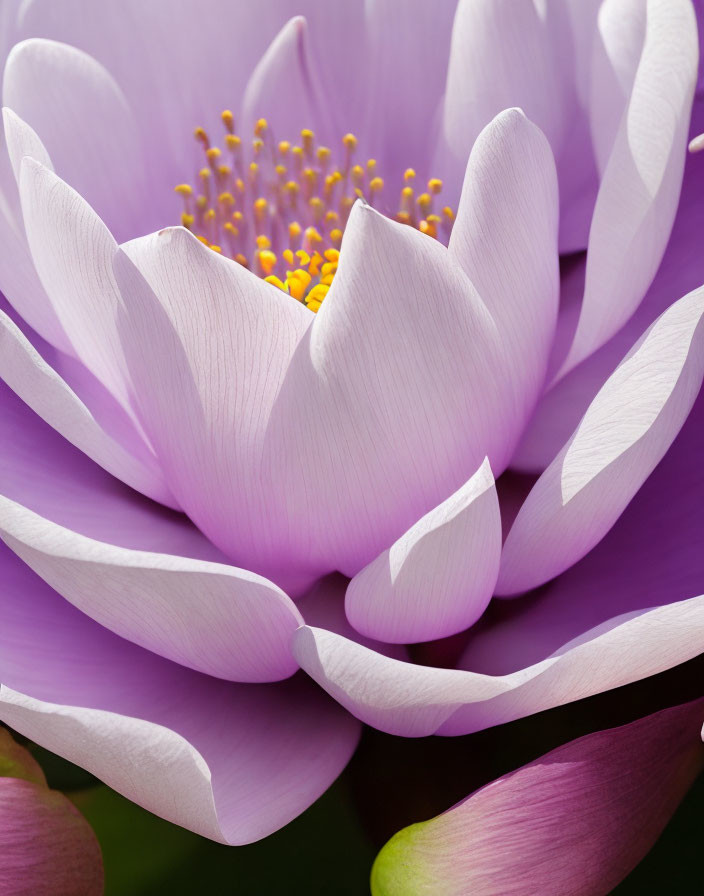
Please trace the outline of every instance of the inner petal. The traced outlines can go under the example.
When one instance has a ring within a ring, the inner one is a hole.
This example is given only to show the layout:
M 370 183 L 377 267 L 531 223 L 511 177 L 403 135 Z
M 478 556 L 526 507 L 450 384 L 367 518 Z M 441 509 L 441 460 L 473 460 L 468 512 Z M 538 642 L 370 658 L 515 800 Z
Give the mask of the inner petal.
M 419 189 L 415 169 L 407 168 L 396 191 L 387 186 L 372 157 L 363 162 L 354 133 L 345 134 L 337 153 L 325 145 L 317 145 L 314 132 L 306 127 L 300 131 L 300 141 L 276 140 L 266 119 L 261 118 L 255 123 L 253 140 L 246 142 L 236 133 L 233 113 L 226 109 L 221 116 L 225 131 L 222 148 L 214 144 L 201 126 L 193 133 L 204 151 L 205 163 L 198 173 L 195 187 L 185 182 L 174 187 L 185 203 L 180 222 L 212 250 L 227 255 L 304 304 L 315 313 L 319 309 L 335 277 L 343 232 L 354 202 L 360 198 L 389 217 L 447 243 L 455 214 L 449 206 L 440 207 L 441 180 L 431 177 L 423 189 Z

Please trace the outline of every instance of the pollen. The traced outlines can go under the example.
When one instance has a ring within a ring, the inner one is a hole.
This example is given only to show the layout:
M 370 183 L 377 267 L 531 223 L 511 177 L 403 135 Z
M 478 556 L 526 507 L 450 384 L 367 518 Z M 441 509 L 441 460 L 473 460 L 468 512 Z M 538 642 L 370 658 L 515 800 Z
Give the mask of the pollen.
M 447 240 L 455 217 L 451 207 L 433 208 L 444 184 L 439 178 L 429 178 L 425 190 L 416 191 L 417 173 L 412 167 L 402 172 L 400 185 L 394 190 L 382 176 L 375 158 L 356 158 L 360 142 L 352 132 L 344 135 L 337 147 L 318 144 L 314 130 L 302 127 L 296 140 L 276 139 L 266 118 L 257 119 L 249 140 L 237 133 L 234 115 L 228 108 L 220 114 L 224 132 L 220 141 L 213 141 L 202 126 L 193 132 L 204 156 L 194 184 L 180 183 L 173 189 L 183 202 L 180 223 L 214 252 L 228 256 L 315 313 L 322 307 L 337 274 L 344 231 L 353 204 L 359 197 L 392 219 L 410 226 L 431 238 Z

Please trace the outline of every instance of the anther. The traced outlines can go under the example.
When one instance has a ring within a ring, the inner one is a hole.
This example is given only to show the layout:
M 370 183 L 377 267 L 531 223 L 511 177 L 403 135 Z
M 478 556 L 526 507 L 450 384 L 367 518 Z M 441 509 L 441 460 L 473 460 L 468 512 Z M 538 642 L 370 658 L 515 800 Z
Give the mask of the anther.
M 234 134 L 234 116 L 231 110 L 227 109 L 221 113 L 221 118 L 223 123 L 229 134 Z

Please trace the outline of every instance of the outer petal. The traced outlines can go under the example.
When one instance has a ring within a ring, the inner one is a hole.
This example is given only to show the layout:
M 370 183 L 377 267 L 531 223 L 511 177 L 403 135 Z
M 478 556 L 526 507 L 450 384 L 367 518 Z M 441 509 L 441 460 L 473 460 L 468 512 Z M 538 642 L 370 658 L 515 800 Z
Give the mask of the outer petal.
M 68 600 L 111 630 L 167 657 L 213 675 L 244 681 L 270 681 L 289 676 L 297 669 L 288 646 L 290 635 L 303 620 L 289 599 L 274 584 L 243 570 L 178 554 L 184 548 L 204 552 L 199 535 L 187 526 L 162 517 L 157 508 L 136 504 L 126 495 L 112 494 L 99 479 L 80 488 L 61 461 L 70 458 L 90 476 L 91 463 L 72 458 L 68 444 L 63 451 L 44 439 L 41 449 L 36 443 L 26 455 L 22 442 L 43 427 L 14 407 L 10 398 L 3 405 L 3 472 L 0 478 L 0 499 L 0 533 L 7 544 Z M 42 471 L 53 479 L 49 489 L 42 481 Z M 41 469 L 48 462 L 53 470 Z
M 437 639 L 466 629 L 478 619 L 490 600 L 496 580 L 501 550 L 501 524 L 498 500 L 490 465 L 486 459 L 475 475 L 457 492 L 422 518 L 387 550 L 353 578 L 347 589 L 345 607 L 347 616 L 356 629 L 369 637 L 393 643 L 406 643 Z
M 637 344 L 599 392 L 572 437 L 534 486 L 505 541 L 497 589 L 502 595 L 526 591 L 550 579 L 584 556 L 607 532 L 667 450 L 691 409 L 704 377 L 704 286 L 675 303 L 666 311 Z
M 601 176 L 607 166 L 624 111 L 628 106 L 645 39 L 647 12 L 647 0 L 606 0 L 600 5 L 592 56 L 589 112 L 592 139 L 599 171 Z
M 0 635 L 0 718 L 36 742 L 88 769 L 115 789 L 159 815 L 213 839 L 238 845 L 256 840 L 283 826 L 314 801 L 341 771 L 356 744 L 359 725 L 300 677 L 280 685 L 239 685 L 213 679 L 168 662 L 117 637 L 66 604 L 7 550 L 1 558 L 4 587 L 1 596 L 3 626 Z
M 0 311 L 0 377 L 39 415 L 86 454 L 118 478 L 145 494 L 174 507 L 174 500 L 171 496 L 153 455 L 145 447 L 137 458 L 104 431 L 86 406 L 67 384 L 44 360 L 15 324 L 4 313 Z
M 32 39 L 16 45 L 9 54 L 5 68 L 2 103 L 11 109 L 34 129 L 46 147 L 58 174 L 89 202 L 121 239 L 165 223 L 149 216 L 154 206 L 144 200 L 148 190 L 138 128 L 124 95 L 108 71 L 90 56 L 68 45 L 40 39 Z
M 100 847 L 89 824 L 65 796 L 44 786 L 14 778 L 0 777 L 0 837 L 2 841 L 2 861 L 0 865 L 0 892 L 9 896 L 100 896 L 103 892 L 103 870 Z
M 515 415 L 524 415 L 530 410 L 542 387 L 556 323 L 559 285 L 557 239 L 559 209 L 555 165 L 549 144 L 539 129 L 518 110 L 512 109 L 498 115 L 480 134 L 471 152 L 456 220 L 449 244 L 449 253 L 466 272 L 496 321 L 511 369 L 515 371 L 512 396 L 508 399 Z
M 579 365 L 544 394 L 512 461 L 518 469 L 543 471 L 554 457 L 577 425 L 593 398 L 624 356 L 653 321 L 677 298 L 704 284 L 704 255 L 701 251 L 700 234 L 704 228 L 704 203 L 700 200 L 704 190 L 704 165 L 700 154 L 688 154 L 677 215 L 666 253 L 650 288 L 634 315 L 606 344 Z M 568 284 L 563 277 L 560 315 L 558 330 L 559 350 L 553 353 L 550 370 L 555 372 L 563 361 L 573 337 L 580 308 L 584 285 L 567 307 L 564 303 L 566 286 L 573 295 L 580 285 L 576 281 Z M 689 134 L 693 137 L 704 131 L 704 97 L 696 97 Z
M 648 852 L 704 765 L 704 751 L 700 734 L 704 712 L 703 700 L 653 714 L 623 727 L 597 732 L 557 748 L 539 759 L 487 785 L 435 819 L 408 827 L 394 836 L 379 854 L 372 872 L 373 896 L 413 896 L 441 892 L 450 896 L 471 893 L 476 896 L 544 894 L 548 896 L 601 896 L 610 892 Z
M 435 733 L 454 735 L 472 732 L 645 678 L 697 656 L 704 647 L 704 588 L 704 555 L 694 534 L 700 530 L 704 482 L 701 458 L 704 451 L 704 395 L 674 445 L 606 538 L 582 562 L 526 600 L 493 604 L 472 632 L 461 666 L 472 671 L 436 669 L 392 661 L 321 629 L 299 629 L 293 645 L 300 664 L 345 706 L 368 723 L 395 734 L 419 736 Z
M 40 160 L 51 163 L 39 139 L 32 129 L 7 110 L 3 110 L 3 128 L 5 140 L 0 140 L 0 240 L 4 249 L 0 254 L 0 289 L 35 330 L 55 345 L 66 351 L 71 351 L 71 345 L 59 321 L 55 311 L 38 278 L 25 238 L 15 177 L 13 173 L 13 160 L 16 164 L 26 152 L 42 156 Z
M 22 162 L 20 180 L 20 194 L 27 238 L 37 271 L 61 323 L 77 355 L 123 405 L 129 408 L 128 389 L 124 375 L 124 359 L 116 328 L 116 317 L 120 299 L 112 274 L 112 258 L 117 247 L 113 237 L 100 219 L 80 196 L 52 172 L 27 156 Z
M 585 291 L 581 314 L 571 349 L 559 373 L 559 378 L 607 341 L 633 314 L 651 282 L 663 255 L 675 216 L 681 186 L 690 113 L 696 79 L 698 50 L 694 14 L 690 0 L 648 0 L 645 42 L 627 108 L 624 112 L 599 191 L 589 241 Z

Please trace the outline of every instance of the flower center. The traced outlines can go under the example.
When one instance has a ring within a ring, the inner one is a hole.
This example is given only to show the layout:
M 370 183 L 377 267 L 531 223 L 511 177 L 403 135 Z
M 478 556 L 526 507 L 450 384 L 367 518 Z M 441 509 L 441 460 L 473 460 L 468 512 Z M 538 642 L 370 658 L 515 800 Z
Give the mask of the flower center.
M 257 120 L 252 141 L 246 145 L 236 131 L 232 112 L 226 109 L 221 116 L 225 131 L 223 149 L 213 144 L 203 128 L 196 128 L 194 135 L 204 150 L 205 164 L 198 173 L 196 187 L 184 183 L 174 187 L 185 203 L 180 222 L 210 249 L 227 255 L 316 312 L 320 307 L 337 271 L 342 234 L 355 199 L 360 198 L 397 221 L 413 226 L 431 237 L 448 236 L 455 215 L 449 205 L 436 212 L 434 207 L 443 182 L 431 177 L 426 190 L 417 194 L 415 170 L 407 168 L 397 203 L 387 202 L 385 185 L 373 158 L 362 164 L 355 161 L 358 139 L 348 132 L 342 139 L 339 160 L 328 146 L 317 145 L 313 131 L 305 128 L 300 133 L 300 145 L 286 140 L 276 142 L 265 118 Z

